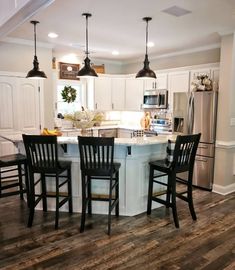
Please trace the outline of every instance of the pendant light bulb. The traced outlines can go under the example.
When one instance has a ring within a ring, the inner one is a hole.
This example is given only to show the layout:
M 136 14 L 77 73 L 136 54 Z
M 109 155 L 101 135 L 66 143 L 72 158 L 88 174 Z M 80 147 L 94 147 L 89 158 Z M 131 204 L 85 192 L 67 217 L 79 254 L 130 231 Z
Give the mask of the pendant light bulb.
M 150 17 L 144 17 L 143 20 L 146 21 L 146 51 L 145 56 L 144 65 L 143 69 L 142 69 L 137 73 L 136 78 L 155 78 L 156 80 L 156 75 L 154 71 L 150 69 L 149 64 L 150 63 L 148 59 L 148 22 L 153 19 Z
M 98 76 L 95 70 L 91 67 L 90 62 L 90 60 L 88 56 L 89 52 L 88 47 L 88 18 L 92 16 L 90 13 L 83 13 L 82 16 L 84 16 L 86 19 L 86 50 L 85 52 L 86 56 L 84 60 L 84 64 L 83 68 L 78 71 L 77 77 L 87 77 L 85 78 L 94 77 L 98 77 Z
M 34 26 L 34 56 L 33 65 L 33 69 L 29 71 L 26 77 L 26 78 L 35 79 L 43 79 L 47 78 L 46 74 L 42 71 L 39 70 L 39 64 L 36 53 L 36 25 L 40 22 L 36 21 L 31 21 L 30 24 L 31 22 Z

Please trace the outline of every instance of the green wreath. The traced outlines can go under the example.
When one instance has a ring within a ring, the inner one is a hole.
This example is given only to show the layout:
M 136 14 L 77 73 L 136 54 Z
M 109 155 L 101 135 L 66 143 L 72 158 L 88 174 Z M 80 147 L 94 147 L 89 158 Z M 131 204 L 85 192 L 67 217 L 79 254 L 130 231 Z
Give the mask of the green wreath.
M 76 98 L 77 92 L 76 94 L 76 89 L 75 89 L 70 86 L 65 86 L 61 93 L 62 98 L 65 102 L 70 103 L 74 102 Z

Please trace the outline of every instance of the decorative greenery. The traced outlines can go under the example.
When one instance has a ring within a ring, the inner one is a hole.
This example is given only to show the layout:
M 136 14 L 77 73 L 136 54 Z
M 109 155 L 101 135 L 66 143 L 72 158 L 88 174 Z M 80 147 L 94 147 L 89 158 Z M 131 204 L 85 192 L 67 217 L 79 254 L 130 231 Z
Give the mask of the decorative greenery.
M 70 86 L 65 86 L 61 93 L 62 98 L 65 102 L 70 103 L 74 102 L 76 98 L 77 95 L 76 90 L 77 89 L 75 89 Z

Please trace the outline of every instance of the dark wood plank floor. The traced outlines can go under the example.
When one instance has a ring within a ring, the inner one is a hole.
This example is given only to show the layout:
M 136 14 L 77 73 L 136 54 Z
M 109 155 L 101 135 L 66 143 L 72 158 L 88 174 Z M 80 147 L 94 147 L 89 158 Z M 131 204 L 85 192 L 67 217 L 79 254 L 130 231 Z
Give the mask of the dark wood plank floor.
M 153 211 L 151 217 L 144 214 L 133 217 L 121 217 L 112 219 L 112 233 L 110 237 L 106 234 L 107 228 L 107 217 L 103 215 L 93 215 L 92 218 L 88 218 L 85 233 L 79 234 L 80 213 L 71 215 L 62 212 L 60 219 L 60 226 L 59 230 L 54 230 L 54 213 L 37 211 L 35 215 L 34 226 L 30 229 L 26 227 L 27 219 L 27 205 L 17 197 L 0 198 L 0 269 L 93 269 L 97 270 L 114 269 L 149 269 L 173 270 L 177 269 L 192 270 L 196 269 L 211 270 L 230 270 L 235 269 L 235 193 L 225 196 L 204 191 L 196 190 L 194 194 L 195 207 L 199 221 L 192 221 L 186 203 L 182 201 L 178 202 L 180 229 L 175 229 L 171 212 L 162 207 Z

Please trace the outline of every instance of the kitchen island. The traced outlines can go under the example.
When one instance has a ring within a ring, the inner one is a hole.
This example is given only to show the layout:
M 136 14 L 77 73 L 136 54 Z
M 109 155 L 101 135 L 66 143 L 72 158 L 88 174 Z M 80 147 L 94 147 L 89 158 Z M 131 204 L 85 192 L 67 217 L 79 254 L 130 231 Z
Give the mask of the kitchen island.
M 166 144 L 169 139 L 175 139 L 175 135 L 160 135 L 153 137 L 121 138 L 115 138 L 114 161 L 122 164 L 119 173 L 119 186 L 120 208 L 120 215 L 133 216 L 145 212 L 147 207 L 148 180 L 149 172 L 149 167 L 148 162 L 160 158 L 164 158 L 166 155 Z M 79 151 L 78 148 L 77 137 L 58 137 L 59 151 L 59 155 L 60 159 L 72 161 L 72 183 L 73 205 L 75 212 L 81 212 L 82 193 L 81 192 L 81 177 Z M 108 185 L 106 181 L 93 181 L 92 186 L 92 192 L 103 196 L 108 193 Z M 94 201 L 93 204 L 93 213 L 107 214 L 108 205 L 106 202 Z M 18 144 L 19 151 L 24 153 L 24 147 L 21 139 L 18 137 L 13 140 Z M 54 210 L 54 204 L 53 200 L 48 200 L 48 209 Z M 53 181 L 48 181 L 48 190 L 53 191 Z M 154 191 L 161 191 L 160 187 L 156 186 Z M 157 203 L 153 203 L 153 208 L 158 207 Z M 66 204 L 63 209 L 67 211 Z M 39 203 L 39 208 L 41 207 Z

